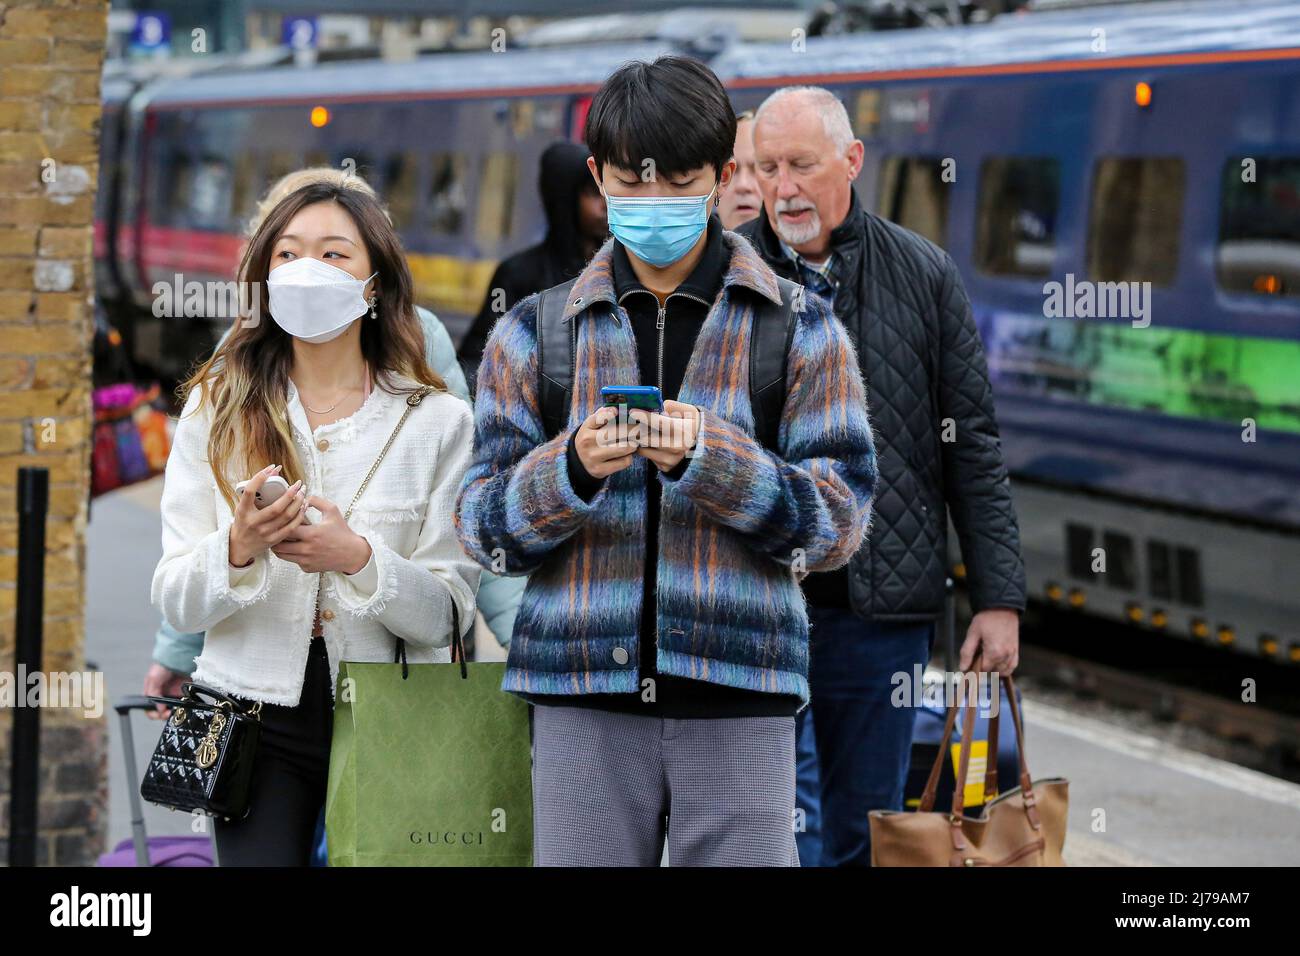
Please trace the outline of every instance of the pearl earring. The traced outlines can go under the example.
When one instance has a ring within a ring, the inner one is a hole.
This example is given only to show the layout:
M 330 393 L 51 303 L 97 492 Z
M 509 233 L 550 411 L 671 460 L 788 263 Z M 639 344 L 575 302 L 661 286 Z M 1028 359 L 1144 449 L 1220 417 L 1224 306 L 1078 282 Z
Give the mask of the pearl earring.
M 376 310 L 377 297 L 372 295 L 369 300 L 370 308 L 370 319 L 377 319 L 377 308 Z

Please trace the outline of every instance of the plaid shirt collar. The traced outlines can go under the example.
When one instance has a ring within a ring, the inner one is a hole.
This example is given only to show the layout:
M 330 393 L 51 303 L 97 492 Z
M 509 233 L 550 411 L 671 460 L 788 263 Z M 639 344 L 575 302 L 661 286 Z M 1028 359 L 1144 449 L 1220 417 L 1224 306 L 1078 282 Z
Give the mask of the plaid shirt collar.
M 838 257 L 833 248 L 825 261 L 819 264 L 812 263 L 803 257 L 783 240 L 777 238 L 781 249 L 785 256 L 795 263 L 804 285 L 817 294 L 827 297 L 832 297 L 839 281 L 836 275 L 836 269 Z

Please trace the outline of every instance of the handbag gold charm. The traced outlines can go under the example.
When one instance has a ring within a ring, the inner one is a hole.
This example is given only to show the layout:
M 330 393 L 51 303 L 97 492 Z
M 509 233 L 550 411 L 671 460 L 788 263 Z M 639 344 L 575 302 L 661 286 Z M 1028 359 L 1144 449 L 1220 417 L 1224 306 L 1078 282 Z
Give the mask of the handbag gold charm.
M 215 763 L 218 753 L 216 742 L 226 723 L 226 717 L 220 710 L 216 710 L 213 714 L 206 736 L 201 740 L 196 752 L 196 763 L 202 769 L 208 769 Z

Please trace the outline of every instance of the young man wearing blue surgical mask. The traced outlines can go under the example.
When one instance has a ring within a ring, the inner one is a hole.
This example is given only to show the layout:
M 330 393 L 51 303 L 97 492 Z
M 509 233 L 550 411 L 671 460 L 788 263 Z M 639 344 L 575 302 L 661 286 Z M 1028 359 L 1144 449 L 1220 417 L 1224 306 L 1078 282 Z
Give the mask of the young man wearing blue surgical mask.
M 794 715 L 807 701 L 808 624 L 797 579 L 808 571 L 844 565 L 860 543 L 868 522 L 877 468 L 862 386 L 846 333 L 823 302 L 776 278 L 745 241 L 723 229 L 712 211 L 734 171 L 735 113 L 717 77 L 695 60 L 665 57 L 620 67 L 595 96 L 586 122 L 590 169 L 606 200 L 612 237 L 574 282 L 523 301 L 494 327 L 478 374 L 475 454 L 456 512 L 461 543 L 485 568 L 531 576 L 516 622 L 503 687 L 534 703 L 535 857 L 541 865 L 656 865 L 666 845 L 673 865 L 797 865 L 794 836 Z M 778 428 L 759 436 L 750 393 L 751 334 L 759 322 L 781 323 L 772 342 L 786 368 Z M 664 400 L 660 412 L 604 406 L 600 389 L 657 385 Z M 565 378 L 571 390 L 556 417 L 546 399 Z

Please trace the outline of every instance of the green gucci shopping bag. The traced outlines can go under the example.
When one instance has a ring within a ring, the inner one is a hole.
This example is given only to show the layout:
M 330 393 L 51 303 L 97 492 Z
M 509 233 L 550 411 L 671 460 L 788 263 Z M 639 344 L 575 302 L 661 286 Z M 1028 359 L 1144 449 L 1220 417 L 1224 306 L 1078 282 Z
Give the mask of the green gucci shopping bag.
M 400 642 L 398 664 L 340 662 L 326 804 L 326 836 L 329 866 L 531 866 L 533 833 L 530 740 L 526 702 L 501 690 L 504 663 L 465 663 L 459 636 L 455 637 L 458 664 L 406 664 Z

